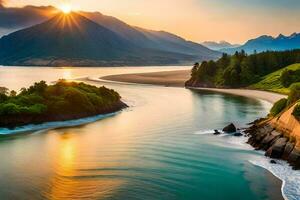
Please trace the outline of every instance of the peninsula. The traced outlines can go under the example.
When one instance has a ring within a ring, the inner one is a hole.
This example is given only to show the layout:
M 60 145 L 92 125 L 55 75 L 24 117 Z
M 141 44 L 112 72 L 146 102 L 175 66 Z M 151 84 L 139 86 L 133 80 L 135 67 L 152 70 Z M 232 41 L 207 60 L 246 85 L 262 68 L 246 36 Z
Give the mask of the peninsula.
M 63 80 L 59 80 L 55 85 L 47 85 L 45 81 L 38 82 L 28 88 L 22 88 L 20 93 L 18 94 L 14 91 L 9 91 L 5 88 L 0 88 L 0 127 L 13 128 L 19 126 L 31 124 L 37 124 L 46 122 L 71 120 L 93 116 L 101 114 L 106 114 L 118 111 L 126 107 L 126 104 L 121 101 L 121 96 L 116 92 L 103 86 L 104 87 L 98 87 L 90 85 L 84 83 L 70 82 Z

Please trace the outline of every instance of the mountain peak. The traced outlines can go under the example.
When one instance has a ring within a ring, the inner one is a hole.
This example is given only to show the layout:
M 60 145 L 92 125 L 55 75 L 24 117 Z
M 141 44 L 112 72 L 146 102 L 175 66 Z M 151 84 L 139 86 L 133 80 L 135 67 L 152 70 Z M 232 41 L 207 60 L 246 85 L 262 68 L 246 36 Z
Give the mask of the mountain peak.
M 281 34 L 279 34 L 277 38 L 274 39 L 285 39 L 287 37 L 285 35 Z
M 254 51 L 258 52 L 269 51 L 281 51 L 299 49 L 300 47 L 300 34 L 298 33 L 294 33 L 289 36 L 286 36 L 282 34 L 280 34 L 276 37 L 275 38 L 271 36 L 265 35 L 250 40 L 245 43 L 245 44 L 238 48 L 228 49 L 224 49 L 223 51 L 227 53 L 233 53 L 237 51 L 245 50 L 248 53 L 253 53 Z

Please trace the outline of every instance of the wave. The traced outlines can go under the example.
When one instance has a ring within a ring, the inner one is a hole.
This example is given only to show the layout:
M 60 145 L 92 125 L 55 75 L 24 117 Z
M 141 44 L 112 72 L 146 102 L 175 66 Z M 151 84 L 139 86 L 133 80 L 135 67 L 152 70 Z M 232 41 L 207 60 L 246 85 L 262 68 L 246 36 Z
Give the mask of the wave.
M 199 135 L 212 134 L 214 134 L 215 131 L 213 130 L 200 130 L 202 131 L 197 131 L 193 134 Z
M 282 188 L 281 188 L 284 199 L 289 200 L 299 200 L 300 194 L 300 171 L 294 170 L 292 168 L 286 161 L 280 160 L 276 160 L 277 164 L 270 163 L 270 158 L 266 157 L 262 154 L 253 160 L 249 160 L 249 162 L 255 165 L 263 168 L 271 172 L 275 176 L 281 180 L 282 180 Z M 216 136 L 224 137 L 223 143 L 218 143 L 218 145 L 226 147 L 235 148 L 252 151 L 255 149 L 246 143 L 248 139 L 247 137 L 235 137 L 229 134 L 222 134 Z M 198 131 L 193 134 L 201 135 L 213 134 L 215 130 L 204 130 L 202 131 Z
M 12 129 L 4 128 L 0 128 L 0 136 L 5 136 L 19 134 L 34 131 L 42 131 L 56 128 L 60 128 L 77 126 L 90 123 L 106 118 L 116 115 L 116 114 L 122 112 L 120 111 L 112 113 L 97 115 L 92 117 L 82 118 L 74 120 L 63 121 L 49 122 L 38 124 L 33 124 L 22 126 Z
M 255 160 L 250 160 L 251 163 L 257 166 L 259 166 L 269 171 L 283 182 L 282 187 L 282 192 L 284 199 L 289 200 L 299 200 L 300 194 L 300 171 L 294 170 L 293 170 L 291 166 L 289 166 L 287 162 L 280 160 L 276 160 L 277 164 L 272 164 L 270 163 L 270 159 L 266 157 L 262 157 Z

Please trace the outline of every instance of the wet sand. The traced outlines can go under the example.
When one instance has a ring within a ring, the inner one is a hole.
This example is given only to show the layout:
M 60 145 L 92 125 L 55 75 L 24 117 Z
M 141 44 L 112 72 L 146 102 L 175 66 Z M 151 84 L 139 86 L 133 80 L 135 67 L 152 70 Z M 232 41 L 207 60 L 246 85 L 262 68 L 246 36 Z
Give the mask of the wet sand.
M 190 70 L 179 70 L 175 71 L 169 71 L 159 72 L 147 73 L 129 74 L 113 75 L 109 76 L 101 77 L 101 79 L 106 80 L 118 82 L 145 84 L 160 85 L 168 87 L 184 87 L 184 83 L 190 78 Z M 286 97 L 286 95 L 265 91 L 254 90 L 246 89 L 228 89 L 206 88 L 192 87 L 188 89 L 198 90 L 202 90 L 211 91 L 229 94 L 241 96 L 245 96 L 251 98 L 256 98 L 267 101 L 271 103 L 274 103 L 279 100 Z

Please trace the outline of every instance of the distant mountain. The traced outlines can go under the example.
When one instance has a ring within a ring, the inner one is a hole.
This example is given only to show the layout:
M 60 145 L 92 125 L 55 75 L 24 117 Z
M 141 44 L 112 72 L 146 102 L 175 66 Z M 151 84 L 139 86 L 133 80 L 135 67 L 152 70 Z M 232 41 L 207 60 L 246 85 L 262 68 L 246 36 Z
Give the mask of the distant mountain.
M 102 26 L 79 14 L 73 13 L 68 15 L 60 14 L 43 23 L 18 31 L 3 37 L 0 40 L 0 64 L 7 65 L 39 65 L 44 66 L 69 65 L 86 66 L 127 65 L 148 65 L 171 64 L 178 64 L 189 63 L 197 61 L 201 56 L 189 54 L 183 54 L 175 52 L 170 52 L 158 49 L 145 48 L 137 45 L 133 42 L 103 26 Z
M 17 57 L 17 52 L 19 52 L 18 45 L 12 44 L 15 46 L 7 48 L 15 51 L 5 51 L 0 49 L 0 64 L 4 63 L 7 65 L 11 64 L 28 65 L 32 64 L 39 65 L 58 65 L 69 63 L 73 65 L 129 65 L 147 65 L 186 64 L 191 64 L 192 62 L 205 60 L 216 59 L 220 57 L 222 53 L 211 50 L 197 43 L 191 42 L 170 33 L 159 31 L 153 31 L 131 26 L 114 17 L 104 15 L 98 12 L 78 12 L 82 16 L 103 28 L 110 31 L 110 33 L 130 45 L 129 53 L 135 48 L 135 53 L 133 57 L 131 56 L 126 57 L 127 53 L 121 55 L 113 60 L 106 56 L 105 61 L 99 54 L 96 62 L 94 57 L 93 62 L 90 59 L 78 61 L 79 57 L 72 55 L 72 63 L 69 59 L 59 57 L 63 55 L 56 54 L 54 60 L 52 55 L 46 59 L 36 58 L 34 54 L 29 60 L 29 57 L 15 60 L 9 58 Z M 39 27 L 48 26 L 49 22 L 56 16 L 58 11 L 52 7 L 37 7 L 30 6 L 22 8 L 6 8 L 0 9 L 0 33 L 5 33 L 31 26 L 30 31 L 36 24 L 43 23 Z M 21 31 L 22 34 L 18 33 L 14 33 L 2 38 L 0 44 L 5 45 L 9 39 L 18 37 L 18 39 L 27 44 L 26 39 L 20 36 L 25 32 Z M 99 37 L 93 37 L 94 43 L 98 43 L 95 40 L 101 39 L 101 34 L 98 34 Z M 16 55 L 10 55 L 6 59 L 2 56 L 8 56 L 9 52 Z M 8 24 L 6 20 L 12 20 Z M 28 43 L 28 46 L 32 46 L 32 43 Z M 45 20 L 49 20 L 45 25 Z M 39 31 L 43 32 L 41 27 Z M 24 49 L 28 47 L 23 46 Z
M 202 43 L 200 43 L 204 46 L 208 48 L 213 50 L 217 50 L 217 51 L 221 49 L 228 48 L 235 48 L 240 46 L 242 45 L 236 44 L 232 44 L 228 42 L 224 41 L 217 42 L 211 41 L 206 41 Z
M 246 52 L 251 54 L 255 51 L 259 53 L 260 52 L 271 50 L 272 51 L 283 51 L 287 50 L 300 49 L 300 33 L 295 33 L 289 36 L 285 36 L 281 34 L 277 37 L 267 36 L 268 35 L 261 36 L 255 39 L 250 40 L 243 45 L 237 48 L 231 48 L 221 49 L 220 51 L 224 52 L 231 53 L 231 54 L 237 51 L 245 50 Z
M 117 34 L 122 37 L 132 42 L 136 45 L 144 48 L 155 49 L 169 52 L 173 52 L 183 54 L 193 55 L 197 56 L 200 60 L 215 59 L 219 57 L 220 53 L 209 49 L 199 44 L 194 42 L 188 41 L 180 37 L 170 33 L 163 31 L 158 31 L 148 30 L 143 28 L 135 27 L 131 26 L 116 18 L 109 16 L 104 15 L 98 12 L 81 12 L 81 14 L 99 24 L 109 29 Z

